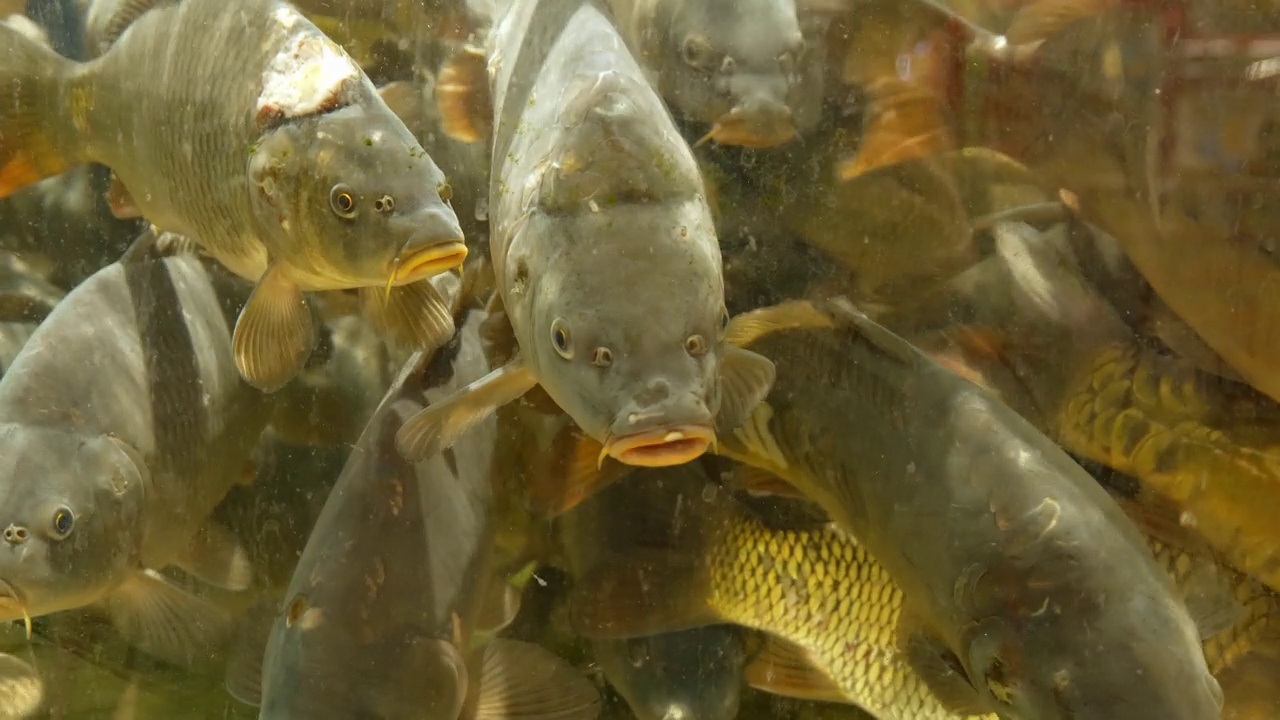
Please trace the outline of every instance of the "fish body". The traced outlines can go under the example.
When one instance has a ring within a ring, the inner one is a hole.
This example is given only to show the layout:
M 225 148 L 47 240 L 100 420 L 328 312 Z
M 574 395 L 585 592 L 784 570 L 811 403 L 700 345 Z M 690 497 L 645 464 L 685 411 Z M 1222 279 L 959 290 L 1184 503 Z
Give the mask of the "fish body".
M 543 3 L 521 0 L 510 5 L 490 32 L 488 57 L 496 122 L 490 204 L 490 254 L 503 308 L 519 348 L 519 356 L 453 400 L 431 408 L 405 425 L 397 442 L 410 457 L 423 457 L 447 445 L 470 422 L 538 386 L 613 457 L 632 465 L 675 465 L 702 454 L 713 442 L 717 425 L 733 427 L 768 389 L 773 367 L 766 359 L 722 343 L 727 316 L 719 248 L 702 181 L 691 151 L 606 14 L 591 2 Z
M 615 616 L 624 622 L 642 621 L 648 604 L 660 606 L 651 615 L 687 621 L 730 621 L 767 632 L 785 642 L 772 645 L 763 655 L 789 650 L 799 666 L 773 668 L 772 678 L 763 666 L 748 672 L 751 683 L 776 692 L 797 693 L 803 675 L 810 674 L 810 687 L 826 685 L 822 699 L 854 703 L 879 718 L 965 718 L 944 706 L 912 666 L 898 641 L 904 636 L 907 599 L 882 565 L 846 530 L 832 523 L 794 528 L 778 528 L 739 507 L 717 520 L 696 550 L 696 562 L 688 556 L 652 566 L 637 558 L 634 547 L 604 561 L 606 572 L 588 580 L 575 600 L 578 621 L 598 631 Z M 1212 556 L 1194 553 L 1148 534 L 1147 541 L 1159 565 L 1174 580 L 1180 594 L 1189 597 L 1210 589 L 1222 600 L 1247 609 L 1207 635 L 1203 645 L 1211 672 L 1227 672 L 1276 623 L 1277 598 L 1257 582 L 1221 567 Z M 603 577 L 623 579 L 643 572 L 648 591 L 625 599 L 618 589 L 636 590 L 635 586 L 598 584 Z
M 250 582 L 242 548 L 206 520 L 230 488 L 241 480 L 255 443 L 271 415 L 272 401 L 239 379 L 231 353 L 230 325 L 249 288 L 243 282 L 190 254 L 111 264 L 74 289 L 36 330 L 0 382 L 0 518 L 6 541 L 0 553 L 0 614 L 8 620 L 92 605 L 106 608 L 121 629 L 145 650 L 171 657 L 188 649 L 174 646 L 193 639 L 166 625 L 180 624 L 179 616 L 152 617 L 164 602 L 182 596 L 154 572 L 175 564 L 201 580 L 239 591 Z M 172 610 L 179 613 L 185 604 L 176 599 Z
M 794 302 L 738 317 L 753 339 L 730 337 L 780 363 L 776 388 L 745 425 L 720 441 L 721 452 L 779 475 L 820 504 L 873 551 L 909 599 L 924 628 L 925 641 L 947 648 L 964 668 L 978 707 L 1016 717 L 1113 717 L 1154 708 L 1175 717 L 1217 718 L 1222 693 L 1207 671 L 1191 617 L 1131 523 L 1094 479 L 1051 441 L 987 391 L 943 367 L 840 300 L 825 306 Z
M 141 13 L 102 55 L 86 63 L 72 63 L 7 28 L 0 28 L 0 82 L 6 101 L 0 112 L 7 139 L 0 154 L 2 194 L 69 166 L 91 161 L 111 167 L 117 181 L 109 195 L 117 215 L 141 215 L 162 230 L 191 237 L 230 270 L 260 284 L 235 331 L 238 362 L 247 379 L 266 390 L 277 389 L 301 367 L 314 343 L 314 331 L 302 291 L 360 288 L 372 293 L 395 287 L 369 309 L 391 329 L 408 324 L 426 344 L 447 338 L 447 310 L 422 279 L 460 265 L 466 251 L 456 216 L 441 194 L 448 195 L 443 173 L 381 99 L 367 77 L 345 52 L 290 6 L 277 0 L 199 0 L 160 4 Z
M 738 715 L 746 654 L 741 630 L 726 623 L 628 638 L 591 640 L 594 659 L 613 686 L 640 720 L 665 720 L 687 718 L 730 720 Z M 586 577 L 596 566 L 640 545 L 677 545 L 691 542 L 689 535 L 701 531 L 700 493 L 711 481 L 698 461 L 681 466 L 637 470 L 632 480 L 601 493 L 559 519 L 560 536 L 574 577 Z
M 480 376 L 487 369 L 477 330 L 482 313 L 473 312 L 460 323 L 459 339 L 432 357 L 414 355 L 395 381 L 356 446 L 312 532 L 277 615 L 263 658 L 261 718 L 473 718 L 479 705 L 502 700 L 513 715 L 531 707 L 573 718 L 593 718 L 599 706 L 595 689 L 561 660 L 532 645 L 500 639 L 473 653 L 471 646 L 479 598 L 484 593 L 493 536 L 490 475 L 497 436 L 493 418 L 476 425 L 456 446 L 417 465 L 406 461 L 394 449 L 394 433 L 405 415 Z M 483 717 L 505 717 L 502 711 L 492 711 Z
M 768 147 L 786 143 L 817 124 L 821 113 L 823 62 L 820 27 L 791 0 L 610 0 L 610 6 L 624 37 L 658 89 L 677 114 L 712 127 L 708 137 L 721 144 Z

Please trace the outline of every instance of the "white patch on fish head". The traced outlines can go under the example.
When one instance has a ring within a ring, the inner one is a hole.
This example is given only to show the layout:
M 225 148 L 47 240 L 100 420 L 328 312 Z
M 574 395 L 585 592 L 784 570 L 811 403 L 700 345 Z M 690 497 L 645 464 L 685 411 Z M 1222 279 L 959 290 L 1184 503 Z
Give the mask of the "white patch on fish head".
M 256 116 L 260 125 L 268 126 L 284 120 L 308 116 L 334 109 L 344 104 L 344 97 L 364 80 L 363 72 L 344 50 L 330 39 L 317 31 L 308 28 L 292 34 L 277 54 L 272 58 L 262 76 L 262 89 L 256 105 Z
M 0 576 L 0 619 L 21 619 L 23 611 L 32 616 L 81 607 L 98 600 L 135 566 L 142 532 L 142 503 L 146 473 L 136 452 L 106 436 L 86 436 L 52 428 L 10 424 L 0 427 Z
M 662 427 L 710 423 L 718 408 L 719 334 L 724 315 L 723 285 L 714 230 L 704 202 L 699 197 L 680 205 L 624 204 L 567 218 L 554 218 L 535 230 L 553 236 L 561 251 L 537 264 L 538 276 L 529 278 L 527 329 L 518 328 L 521 346 L 545 390 L 586 432 L 601 441 L 612 434 L 646 431 Z M 506 282 L 519 279 L 518 269 Z

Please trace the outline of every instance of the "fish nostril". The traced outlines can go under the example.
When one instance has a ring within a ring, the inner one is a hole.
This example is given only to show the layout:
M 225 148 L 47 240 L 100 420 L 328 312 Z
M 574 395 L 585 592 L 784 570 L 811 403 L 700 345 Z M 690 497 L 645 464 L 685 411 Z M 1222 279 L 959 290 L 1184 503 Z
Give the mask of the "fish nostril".
M 29 536 L 28 530 L 24 527 L 11 524 L 4 530 L 4 539 L 11 544 L 20 544 L 26 541 Z

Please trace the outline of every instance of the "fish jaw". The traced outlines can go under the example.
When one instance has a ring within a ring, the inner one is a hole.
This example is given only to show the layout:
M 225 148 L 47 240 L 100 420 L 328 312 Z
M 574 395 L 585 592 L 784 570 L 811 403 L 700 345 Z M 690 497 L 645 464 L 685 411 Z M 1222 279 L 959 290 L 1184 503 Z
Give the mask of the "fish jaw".
M 789 109 L 782 103 L 771 102 L 764 104 L 740 104 L 718 118 L 710 131 L 700 142 L 710 140 L 722 145 L 733 145 L 751 148 L 767 148 L 784 144 L 794 139 L 798 133 Z
M 391 273 L 392 284 L 401 285 L 432 277 L 461 266 L 468 255 L 468 250 L 462 239 L 436 244 L 414 252 L 407 257 L 398 259 Z
M 613 437 L 605 443 L 604 453 L 625 464 L 643 467 L 665 467 L 683 464 L 702 456 L 715 441 L 714 431 L 708 426 L 692 424 L 660 428 Z

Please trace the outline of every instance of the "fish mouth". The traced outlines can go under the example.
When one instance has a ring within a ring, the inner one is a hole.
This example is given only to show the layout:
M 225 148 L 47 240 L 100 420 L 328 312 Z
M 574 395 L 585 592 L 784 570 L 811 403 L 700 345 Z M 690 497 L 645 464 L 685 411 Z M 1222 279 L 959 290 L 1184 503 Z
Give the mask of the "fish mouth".
M 791 141 L 797 136 L 797 130 L 792 122 L 779 120 L 770 122 L 760 122 L 747 115 L 731 112 L 716 121 L 709 132 L 694 145 L 699 146 L 709 140 L 721 145 L 740 146 L 750 148 L 765 148 L 778 146 Z
M 434 245 L 417 252 L 402 260 L 397 260 L 392 275 L 392 284 L 405 284 L 435 276 L 462 265 L 469 253 L 465 245 L 461 240 Z
M 608 455 L 625 464 L 644 467 L 663 467 L 683 464 L 703 455 L 716 439 L 712 428 L 701 425 L 682 425 L 634 433 L 611 438 L 604 446 L 603 455 Z

